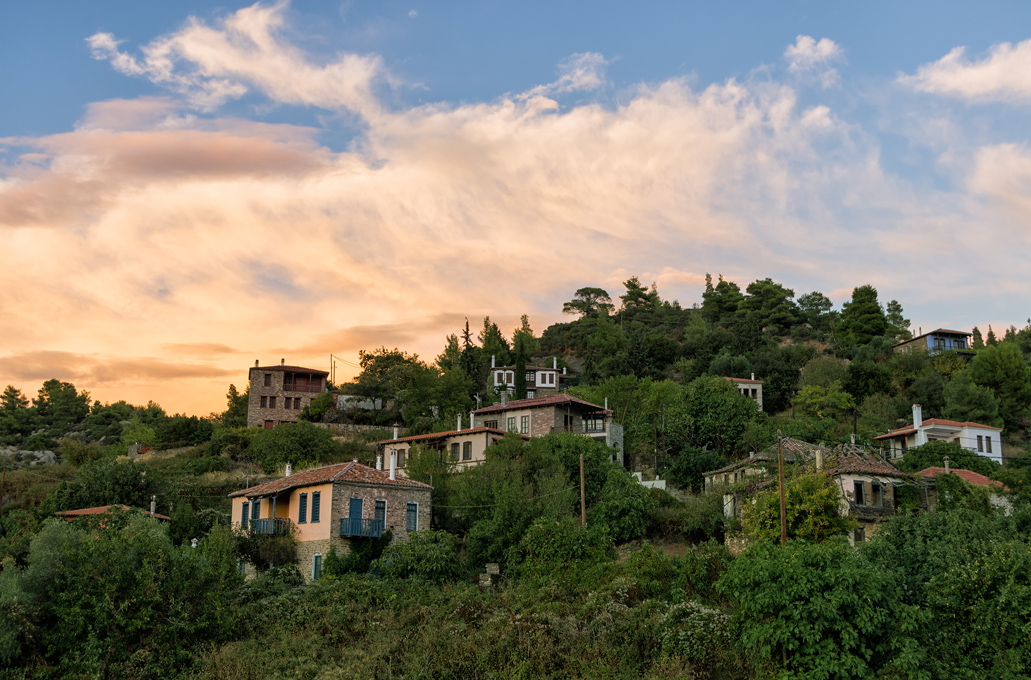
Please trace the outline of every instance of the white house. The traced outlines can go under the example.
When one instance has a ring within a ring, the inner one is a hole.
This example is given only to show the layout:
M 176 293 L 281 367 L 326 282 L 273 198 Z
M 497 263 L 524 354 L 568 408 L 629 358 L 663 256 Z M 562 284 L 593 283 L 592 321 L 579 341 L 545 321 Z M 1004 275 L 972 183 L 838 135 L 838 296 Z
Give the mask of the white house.
M 920 446 L 931 441 L 947 441 L 959 443 L 964 449 L 1002 463 L 1001 428 L 994 427 L 972 422 L 960 422 L 934 418 L 925 421 L 922 417 L 922 407 L 916 403 L 913 407 L 913 425 L 890 431 L 874 438 L 887 444 L 892 458 L 902 457 L 910 447 Z

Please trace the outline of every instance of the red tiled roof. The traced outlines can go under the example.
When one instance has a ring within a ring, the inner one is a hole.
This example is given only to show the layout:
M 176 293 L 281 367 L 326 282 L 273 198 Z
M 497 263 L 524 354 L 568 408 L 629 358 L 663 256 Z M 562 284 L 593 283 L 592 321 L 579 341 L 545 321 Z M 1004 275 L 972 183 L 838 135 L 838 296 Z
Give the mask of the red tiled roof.
M 126 505 L 108 505 L 102 506 L 64 511 L 59 511 L 54 514 L 62 516 L 71 521 L 79 517 L 104 514 L 114 508 L 118 508 L 124 512 L 134 509 Z M 171 517 L 143 510 L 139 511 L 159 519 L 170 521 Z
M 997 486 L 1007 490 L 1001 482 L 990 479 L 982 474 L 967 470 L 950 468 L 949 473 L 953 473 L 959 476 L 966 481 L 972 484 L 982 486 Z M 947 473 L 944 467 L 928 467 L 916 473 L 919 476 L 925 478 L 933 478 Z
M 503 436 L 507 433 L 503 430 L 481 426 L 478 427 L 460 430 L 456 430 L 403 437 L 396 439 L 381 440 L 377 443 L 385 445 L 393 443 L 413 443 L 438 439 L 444 439 L 452 436 L 476 433 L 488 432 Z M 521 435 L 525 439 L 529 439 L 529 436 Z
M 330 374 L 326 371 L 296 366 L 278 365 L 273 366 L 260 366 L 252 367 L 253 370 L 268 371 L 278 371 L 309 374 L 325 376 Z
M 555 395 L 510 401 L 506 404 L 495 404 L 472 411 L 476 414 L 498 413 L 506 411 L 566 404 L 573 404 L 590 407 L 594 411 L 611 413 L 611 411 L 581 399 L 565 394 Z
M 252 487 L 229 493 L 229 497 L 245 496 L 250 497 L 274 495 L 295 488 L 335 482 L 344 482 L 374 486 L 388 486 L 427 489 L 434 488 L 429 485 L 413 480 L 402 478 L 391 480 L 387 471 L 377 470 L 353 461 L 300 471 L 293 474 Z
M 886 463 L 866 460 L 857 456 L 849 455 L 841 458 L 826 469 L 829 474 L 864 474 L 888 476 L 904 478 L 907 474 Z
M 762 384 L 763 382 L 762 380 L 750 379 L 739 378 L 729 377 L 724 377 L 725 380 L 742 383 L 755 383 Z
M 923 420 L 923 426 L 941 426 L 962 428 L 963 427 L 970 427 L 1001 431 L 1002 428 L 994 427 L 972 422 L 961 422 L 935 418 Z M 916 431 L 914 425 L 909 425 L 902 428 L 892 430 L 885 434 L 877 436 L 874 439 L 885 439 L 914 433 Z

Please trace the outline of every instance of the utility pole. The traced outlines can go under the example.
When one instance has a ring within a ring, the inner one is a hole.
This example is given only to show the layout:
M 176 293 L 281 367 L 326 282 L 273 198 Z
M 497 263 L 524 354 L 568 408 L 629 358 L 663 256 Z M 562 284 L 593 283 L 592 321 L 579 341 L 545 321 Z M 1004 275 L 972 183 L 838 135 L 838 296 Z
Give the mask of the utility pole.
M 778 440 L 778 455 L 779 477 L 780 505 L 781 537 L 781 545 L 785 545 L 787 538 L 786 507 L 783 447 L 782 442 L 783 437 L 779 429 L 777 434 Z
M 585 526 L 586 522 L 585 497 L 584 478 L 584 456 L 582 452 L 580 455 L 580 485 L 581 507 L 581 527 Z
M 667 455 L 666 438 L 664 416 L 664 404 L 660 404 L 660 417 L 662 440 L 662 470 L 664 473 Z

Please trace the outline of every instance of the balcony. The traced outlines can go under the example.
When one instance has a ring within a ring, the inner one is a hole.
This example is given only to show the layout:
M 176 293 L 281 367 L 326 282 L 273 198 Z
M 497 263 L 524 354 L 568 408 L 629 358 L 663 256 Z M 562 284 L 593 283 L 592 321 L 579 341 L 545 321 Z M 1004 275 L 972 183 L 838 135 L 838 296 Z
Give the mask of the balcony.
M 353 518 L 344 517 L 340 519 L 340 537 L 347 537 L 379 538 L 382 536 L 384 528 L 384 520 Z
M 300 392 L 307 393 L 322 392 L 322 384 L 314 384 L 310 385 L 305 383 L 295 384 L 297 383 L 285 383 L 283 388 L 284 392 Z
M 249 524 L 249 530 L 255 534 L 270 534 L 280 535 L 290 533 L 292 524 L 291 519 L 285 518 L 261 518 L 259 519 L 250 519 Z

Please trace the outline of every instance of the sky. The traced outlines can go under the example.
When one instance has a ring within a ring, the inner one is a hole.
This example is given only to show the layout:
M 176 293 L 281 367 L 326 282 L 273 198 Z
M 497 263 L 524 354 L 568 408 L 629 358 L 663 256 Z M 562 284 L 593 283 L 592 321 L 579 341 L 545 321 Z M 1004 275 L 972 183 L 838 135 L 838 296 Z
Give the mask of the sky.
M 1028 324 L 1031 283 L 1031 4 L 1016 2 L 719 3 L 302 1 L 250 4 L 162 3 L 56 0 L 0 5 L 0 381 L 33 396 L 46 378 L 69 381 L 101 401 L 159 402 L 167 411 L 201 415 L 224 409 L 228 384 L 243 388 L 254 360 L 327 369 L 335 354 L 338 382 L 351 378 L 359 350 L 398 347 L 432 361 L 468 318 L 475 331 L 487 314 L 508 334 L 526 313 L 536 333 L 562 319 L 561 305 L 583 286 L 602 286 L 616 298 L 631 275 L 685 306 L 700 302 L 706 272 L 741 284 L 769 277 L 802 294 L 818 289 L 840 306 L 860 284 L 901 302 L 914 331 Z

